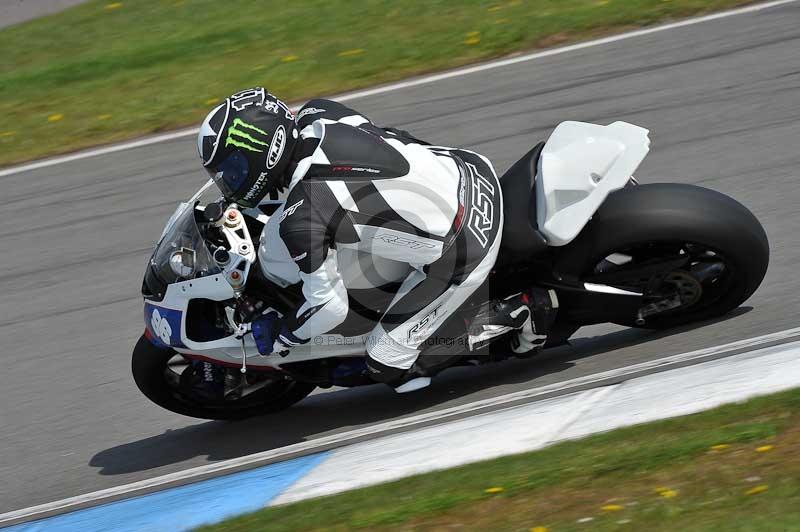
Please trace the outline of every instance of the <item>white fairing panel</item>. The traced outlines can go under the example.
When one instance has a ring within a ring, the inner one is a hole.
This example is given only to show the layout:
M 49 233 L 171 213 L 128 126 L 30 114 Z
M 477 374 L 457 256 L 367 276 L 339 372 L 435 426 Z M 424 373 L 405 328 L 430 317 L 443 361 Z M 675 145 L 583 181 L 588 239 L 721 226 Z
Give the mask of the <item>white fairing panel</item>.
M 625 122 L 616 122 L 606 126 L 570 121 L 559 124 L 544 146 L 539 162 L 538 177 L 535 182 L 537 199 L 537 220 L 539 229 L 551 246 L 563 246 L 572 241 L 580 232 L 606 198 L 610 192 L 624 187 L 649 150 L 648 130 Z

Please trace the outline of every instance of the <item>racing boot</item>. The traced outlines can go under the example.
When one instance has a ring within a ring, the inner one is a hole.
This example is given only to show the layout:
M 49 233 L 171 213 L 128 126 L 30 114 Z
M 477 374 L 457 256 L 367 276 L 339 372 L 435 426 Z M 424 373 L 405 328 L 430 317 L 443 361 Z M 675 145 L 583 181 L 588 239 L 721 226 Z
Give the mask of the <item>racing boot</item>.
M 529 356 L 535 354 L 543 348 L 556 317 L 558 309 L 558 300 L 555 290 L 535 287 L 528 292 L 522 294 L 522 300 L 529 308 L 530 314 L 523 326 L 511 337 L 510 342 L 512 351 L 519 356 Z
M 496 300 L 481 306 L 470 324 L 468 338 L 468 345 L 471 352 L 479 349 L 501 336 L 508 335 L 511 350 L 517 355 L 528 356 L 537 352 L 543 347 L 556 316 L 558 303 L 555 291 L 537 287 L 508 297 L 502 300 Z
M 373 381 L 378 382 L 382 382 L 392 388 L 398 393 L 406 393 L 419 390 L 428 387 L 431 382 L 431 378 L 415 364 L 410 368 L 406 370 L 388 366 L 378 361 L 371 357 L 367 357 L 366 365 Z

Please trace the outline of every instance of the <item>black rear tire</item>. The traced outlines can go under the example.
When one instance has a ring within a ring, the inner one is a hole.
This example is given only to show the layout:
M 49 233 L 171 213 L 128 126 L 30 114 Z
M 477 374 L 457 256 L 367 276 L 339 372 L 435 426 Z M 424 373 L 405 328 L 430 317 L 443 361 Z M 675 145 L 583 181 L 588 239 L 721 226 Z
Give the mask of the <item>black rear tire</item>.
M 156 347 L 143 335 L 136 344 L 132 357 L 132 373 L 137 386 L 146 397 L 159 406 L 176 413 L 196 418 L 216 420 L 237 420 L 276 412 L 286 409 L 303 399 L 315 389 L 315 385 L 287 379 L 267 386 L 241 399 L 208 404 L 197 398 L 187 394 L 178 387 L 173 385 L 166 378 L 167 364 L 176 354 L 174 350 Z
M 765 276 L 769 260 L 769 243 L 764 229 L 752 213 L 740 203 L 724 194 L 697 186 L 682 184 L 646 184 L 622 189 L 610 195 L 578 237 L 559 252 L 556 265 L 558 271 L 581 278 L 588 276 L 596 265 L 605 257 L 620 250 L 651 243 L 681 242 L 697 244 L 723 256 L 729 277 L 726 292 L 708 305 L 690 306 L 682 310 L 649 317 L 642 327 L 657 329 L 666 328 L 716 317 L 735 309 L 753 294 Z M 635 325 L 635 315 L 620 325 Z

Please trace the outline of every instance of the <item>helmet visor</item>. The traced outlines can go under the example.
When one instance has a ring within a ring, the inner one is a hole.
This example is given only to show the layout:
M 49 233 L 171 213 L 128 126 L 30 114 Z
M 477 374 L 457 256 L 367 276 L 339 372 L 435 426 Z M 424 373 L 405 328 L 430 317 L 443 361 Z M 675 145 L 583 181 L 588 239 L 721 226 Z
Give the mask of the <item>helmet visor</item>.
M 237 193 L 241 192 L 249 174 L 249 166 L 247 158 L 239 151 L 234 151 L 225 159 L 212 167 L 206 167 L 207 171 L 227 199 L 238 200 Z

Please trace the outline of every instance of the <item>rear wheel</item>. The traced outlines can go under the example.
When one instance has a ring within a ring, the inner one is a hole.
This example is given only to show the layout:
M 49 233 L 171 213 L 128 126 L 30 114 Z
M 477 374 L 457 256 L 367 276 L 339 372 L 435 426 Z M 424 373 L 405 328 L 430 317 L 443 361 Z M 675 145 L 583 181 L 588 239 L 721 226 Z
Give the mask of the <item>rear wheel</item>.
M 316 385 L 296 381 L 282 374 L 249 371 L 247 385 L 239 392 L 220 399 L 210 399 L 195 393 L 191 385 L 193 369 L 187 360 L 171 349 L 159 348 L 153 344 L 143 335 L 135 346 L 132 357 L 132 371 L 134 379 L 141 392 L 153 402 L 166 409 L 179 414 L 203 419 L 226 420 L 242 419 L 283 410 L 300 401 L 312 392 Z
M 577 239 L 563 250 L 558 259 L 558 270 L 578 276 L 586 282 L 608 285 L 644 293 L 643 303 L 638 314 L 619 324 L 659 329 L 711 318 L 727 313 L 747 300 L 759 286 L 767 270 L 769 255 L 768 239 L 760 223 L 744 206 L 723 194 L 696 186 L 676 184 L 653 184 L 626 188 L 611 195 Z

